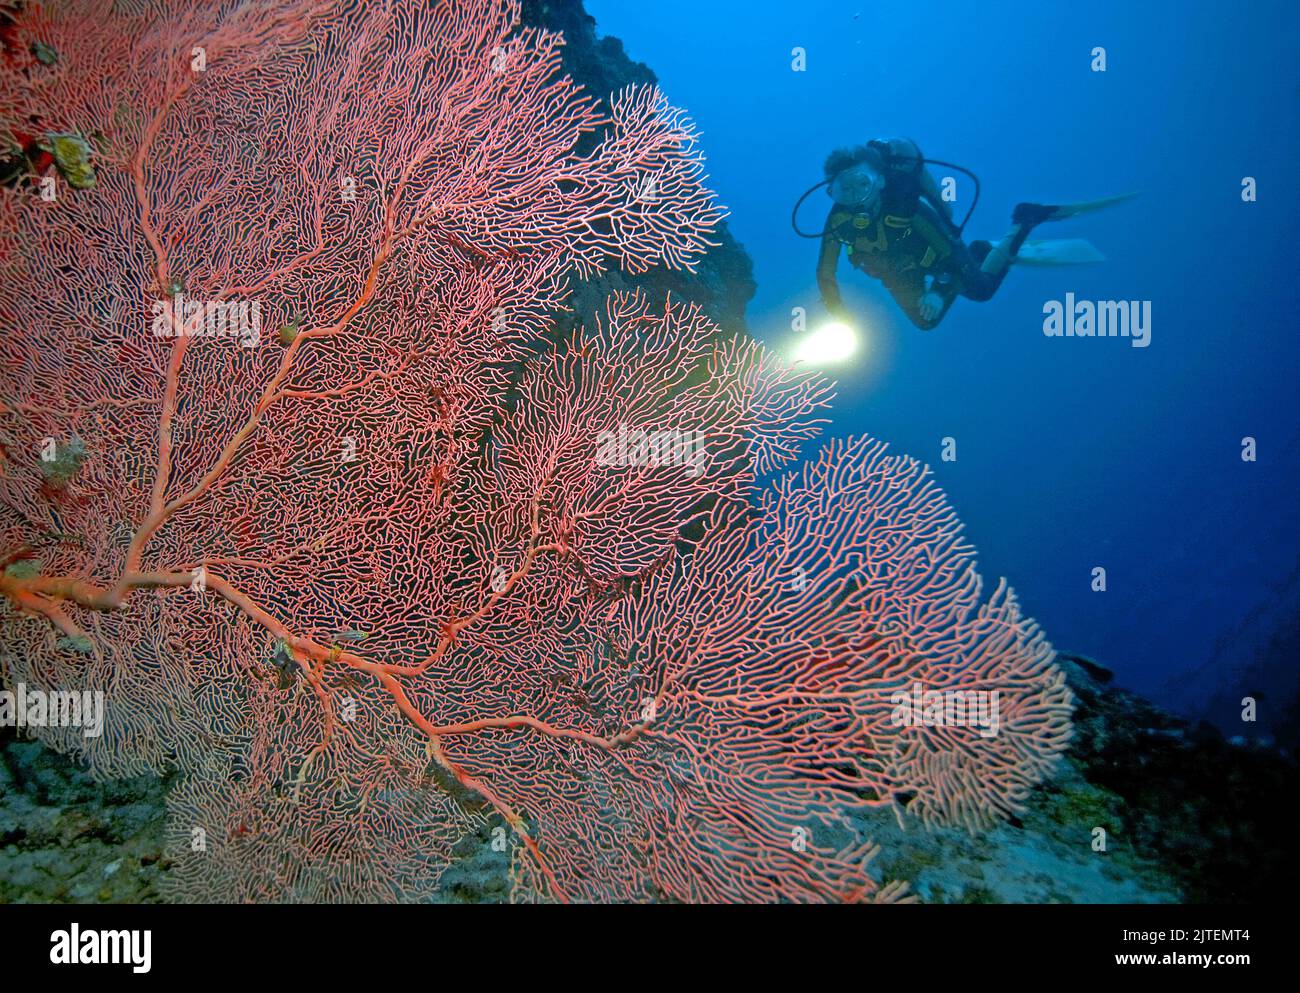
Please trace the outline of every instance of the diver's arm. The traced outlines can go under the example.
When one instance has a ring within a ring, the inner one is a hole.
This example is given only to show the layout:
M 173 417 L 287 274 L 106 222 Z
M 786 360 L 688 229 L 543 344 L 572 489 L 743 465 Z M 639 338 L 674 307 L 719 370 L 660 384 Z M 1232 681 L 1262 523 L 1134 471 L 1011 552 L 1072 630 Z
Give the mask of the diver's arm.
M 950 274 L 924 275 L 920 269 L 911 269 L 901 274 L 881 281 L 909 320 L 917 327 L 923 330 L 931 330 L 941 323 L 959 292 L 959 284 Z
M 959 294 L 960 285 L 957 280 L 944 272 L 937 277 L 932 277 L 928 282 L 928 286 L 922 285 L 923 292 L 918 297 L 915 316 L 909 311 L 909 316 L 917 326 L 925 330 L 932 329 L 942 321 L 955 299 Z
M 922 227 L 923 235 L 935 250 L 941 252 L 943 258 L 939 265 L 923 275 L 917 270 L 911 270 L 908 275 L 906 293 L 911 300 L 902 299 L 904 292 L 902 286 L 893 294 L 915 325 L 925 330 L 933 329 L 941 322 L 954 301 L 968 284 L 964 278 L 974 266 L 970 253 L 949 221 L 945 229 L 945 219 L 927 203 L 918 203 L 916 220 L 925 222 Z M 936 236 L 943 242 L 932 241 Z
M 947 302 L 938 300 L 939 305 L 932 316 L 928 316 L 924 313 L 927 290 L 926 279 L 918 269 L 912 269 L 898 276 L 882 279 L 883 284 L 908 319 L 917 327 L 923 330 L 928 330 L 936 326 L 942 318 L 947 309 Z
M 843 317 L 845 312 L 836 277 L 836 269 L 840 253 L 840 241 L 827 233 L 823 235 L 817 270 L 817 281 L 823 302 L 831 314 L 836 317 Z

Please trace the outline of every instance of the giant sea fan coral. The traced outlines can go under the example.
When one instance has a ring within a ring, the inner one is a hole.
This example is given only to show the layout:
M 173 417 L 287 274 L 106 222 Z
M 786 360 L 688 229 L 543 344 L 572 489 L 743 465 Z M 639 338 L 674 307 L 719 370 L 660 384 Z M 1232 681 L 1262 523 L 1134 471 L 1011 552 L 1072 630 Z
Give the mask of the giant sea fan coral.
M 902 887 L 872 882 L 867 840 L 834 850 L 816 829 L 858 805 L 979 826 L 1016 806 L 1066 743 L 1069 701 L 1043 637 L 1003 586 L 986 602 L 957 521 L 921 465 L 866 439 L 831 444 L 799 471 L 790 468 L 831 395 L 824 380 L 793 372 L 749 340 L 724 335 L 689 304 L 618 294 L 596 326 L 550 341 L 545 315 L 563 302 L 567 278 L 605 266 L 691 265 L 718 216 L 686 121 L 652 88 L 616 94 L 607 111 L 555 75 L 557 36 L 518 27 L 511 2 L 457 0 L 435 4 L 151 4 L 136 14 L 105 4 L 26 8 L 10 34 L 0 120 L 17 142 L 77 134 L 89 151 L 73 187 L 58 162 L 28 159 L 55 181 L 50 201 L 26 178 L 0 195 L 0 443 L 4 444 L 0 659 L 8 683 L 104 691 L 110 712 L 101 738 L 50 727 L 40 735 L 108 777 L 176 766 L 185 774 L 171 799 L 174 897 L 255 900 L 416 899 L 433 895 L 461 840 L 487 827 L 509 833 L 516 899 L 828 900 L 900 897 Z M 1002 728 L 990 739 L 967 727 L 898 727 L 890 697 L 920 682 L 928 689 L 999 690 Z M 701 440 L 699 463 L 603 457 L 602 439 L 630 429 Z M 210 304 L 257 303 L 260 327 L 242 337 L 197 335 Z M 73 447 L 78 457 L 57 488 L 42 469 Z M 169 295 L 203 305 L 162 311 L 153 305 Z M 602 135 L 591 153 L 575 152 L 586 133 Z

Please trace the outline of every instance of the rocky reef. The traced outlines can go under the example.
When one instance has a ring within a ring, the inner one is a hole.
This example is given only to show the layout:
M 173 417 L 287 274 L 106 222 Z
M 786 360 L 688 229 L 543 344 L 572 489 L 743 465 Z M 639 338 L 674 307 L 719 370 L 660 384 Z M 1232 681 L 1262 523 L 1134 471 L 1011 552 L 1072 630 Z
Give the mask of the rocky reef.
M 66 757 L 49 750 L 39 742 L 19 739 L 12 728 L 0 728 L 0 902 L 106 903 L 158 901 L 158 878 L 168 868 L 163 853 L 166 794 L 172 780 L 147 776 L 123 781 L 98 782 Z
M 1131 692 L 1113 686 L 1111 671 L 1084 656 L 1063 654 L 1058 660 L 1076 694 L 1075 738 L 1068 762 L 1085 787 L 1073 793 L 1059 781 L 1048 785 L 1034 807 L 1065 820 L 1090 817 L 1069 808 L 1082 802 L 1091 805 L 1099 824 L 1107 827 L 1112 847 L 1132 858 L 1159 865 L 1177 885 L 1186 903 L 1264 903 L 1275 893 L 1279 881 L 1295 876 L 1294 844 L 1280 808 L 1299 786 L 1295 756 L 1275 747 L 1226 738 L 1207 722 L 1188 723 Z

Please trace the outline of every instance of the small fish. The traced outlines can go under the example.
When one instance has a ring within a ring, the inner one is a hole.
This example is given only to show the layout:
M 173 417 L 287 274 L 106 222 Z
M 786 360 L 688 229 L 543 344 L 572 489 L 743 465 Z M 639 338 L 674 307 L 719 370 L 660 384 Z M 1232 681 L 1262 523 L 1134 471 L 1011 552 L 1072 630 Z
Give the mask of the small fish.
M 336 640 L 342 642 L 358 642 L 366 640 L 369 636 L 369 632 L 356 629 L 348 629 L 337 634 Z

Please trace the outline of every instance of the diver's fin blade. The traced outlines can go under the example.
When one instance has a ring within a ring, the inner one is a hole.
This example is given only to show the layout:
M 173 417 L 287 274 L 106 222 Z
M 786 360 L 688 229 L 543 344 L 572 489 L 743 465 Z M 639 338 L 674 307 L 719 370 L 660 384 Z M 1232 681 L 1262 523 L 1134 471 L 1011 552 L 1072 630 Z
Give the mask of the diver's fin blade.
M 1057 240 L 1025 241 L 1013 261 L 1017 264 L 1041 266 L 1074 265 L 1103 262 L 1107 259 L 1093 244 L 1085 239 L 1063 239 Z
M 1138 196 L 1140 192 L 1132 192 L 1090 201 L 1058 205 L 1049 220 L 1059 220 L 1108 208 Z

